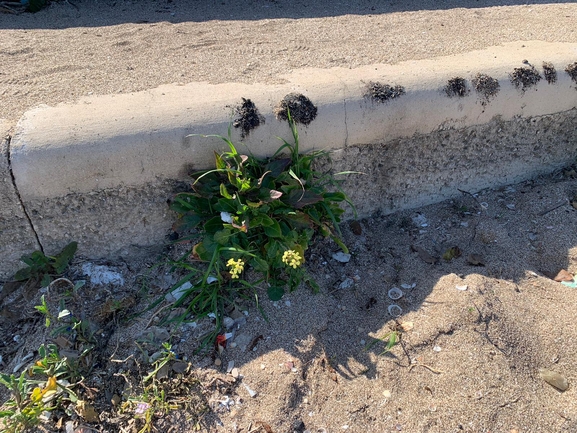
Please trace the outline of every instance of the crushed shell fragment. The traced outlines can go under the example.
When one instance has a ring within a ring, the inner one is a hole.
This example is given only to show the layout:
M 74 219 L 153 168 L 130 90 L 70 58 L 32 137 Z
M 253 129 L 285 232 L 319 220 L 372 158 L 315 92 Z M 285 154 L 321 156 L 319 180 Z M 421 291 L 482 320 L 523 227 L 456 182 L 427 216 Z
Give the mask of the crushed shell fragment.
M 396 300 L 400 299 L 403 295 L 403 293 L 399 288 L 395 287 L 392 287 L 388 292 L 388 297 L 392 300 Z
M 402 309 L 400 306 L 393 304 L 388 306 L 388 312 L 390 315 L 394 317 L 398 317 L 402 315 Z

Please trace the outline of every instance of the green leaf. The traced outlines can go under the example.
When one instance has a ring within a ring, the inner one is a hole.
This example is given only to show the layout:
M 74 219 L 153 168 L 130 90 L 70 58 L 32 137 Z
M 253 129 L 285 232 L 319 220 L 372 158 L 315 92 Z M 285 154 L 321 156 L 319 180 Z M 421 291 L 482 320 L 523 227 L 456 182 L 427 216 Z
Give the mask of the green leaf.
M 41 287 L 48 287 L 52 281 L 52 277 L 48 274 L 44 274 L 44 275 L 41 281 Z
M 301 190 L 294 190 L 289 193 L 287 201 L 287 205 L 288 204 L 296 209 L 302 209 L 303 207 L 323 201 L 323 196 L 308 190 L 303 191 Z
M 251 227 L 256 227 L 261 226 L 266 227 L 273 226 L 274 224 L 274 220 L 267 215 L 265 214 L 259 213 L 261 214 L 258 214 L 250 220 Z
M 274 260 L 277 256 L 280 250 L 281 246 L 279 242 L 275 240 L 270 240 L 265 246 L 266 255 L 269 260 Z
M 267 261 L 261 258 L 257 257 L 253 257 L 250 262 L 251 266 L 257 271 L 259 272 L 266 273 L 269 271 L 269 265 Z
M 225 185 L 221 183 L 220 186 L 220 194 L 227 199 L 230 199 L 234 198 L 232 196 L 227 190 Z
M 323 196 L 325 200 L 326 201 L 337 202 L 341 202 L 345 200 L 346 198 L 345 194 L 341 192 L 333 192 L 331 193 L 324 193 Z
M 196 227 L 206 218 L 202 216 L 192 212 L 188 212 L 185 214 L 173 224 L 173 231 L 182 232 L 190 230 Z
M 299 229 L 310 228 L 314 226 L 313 222 L 309 216 L 303 212 L 297 210 L 297 212 L 285 215 L 284 218 L 287 223 L 294 229 Z
M 212 235 L 213 235 L 218 231 L 223 229 L 223 222 L 220 217 L 219 215 L 208 220 L 204 225 L 204 230 L 208 233 Z
M 271 171 L 270 175 L 274 178 L 278 177 L 291 163 L 291 158 L 284 158 L 282 159 L 276 159 L 269 162 L 265 167 L 265 171 Z
M 221 245 L 227 245 L 230 241 L 231 237 L 234 236 L 230 229 L 222 229 L 224 230 L 217 231 L 214 235 L 213 237 L 215 242 L 216 242 Z
M 224 198 L 220 198 L 214 208 L 219 212 L 227 212 L 233 214 L 237 213 L 237 202 L 234 200 Z
M 73 257 L 77 250 L 78 246 L 77 242 L 70 242 L 62 251 L 62 252 L 55 257 L 54 265 L 53 266 L 56 273 L 59 274 L 63 273 L 68 266 Z
M 31 267 L 27 267 L 17 271 L 13 278 L 14 278 L 15 281 L 24 281 L 30 279 L 32 275 L 32 269 Z
M 190 211 L 194 211 L 198 213 L 204 213 L 210 209 L 208 200 L 206 198 L 198 197 L 191 193 L 180 193 L 175 196 L 170 205 L 170 209 L 180 214 L 184 214 Z
M 279 286 L 272 286 L 267 289 L 267 293 L 271 301 L 276 301 L 280 300 L 283 296 L 285 292 L 284 288 Z
M 280 226 L 278 222 L 274 220 L 271 219 L 272 222 L 273 220 L 273 224 L 269 226 L 264 226 L 264 231 L 267 236 L 274 238 L 278 238 L 282 237 L 282 234 Z
M 226 164 L 221 156 L 217 152 L 213 152 L 215 153 L 215 165 L 217 169 L 226 169 Z

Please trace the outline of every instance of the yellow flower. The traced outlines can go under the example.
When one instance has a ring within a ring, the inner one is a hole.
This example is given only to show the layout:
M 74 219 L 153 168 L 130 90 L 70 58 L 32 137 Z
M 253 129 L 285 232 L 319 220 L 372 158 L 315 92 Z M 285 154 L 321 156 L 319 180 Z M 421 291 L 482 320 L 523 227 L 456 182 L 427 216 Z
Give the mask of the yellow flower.
M 232 279 L 237 279 L 239 278 L 239 274 L 243 272 L 244 268 L 244 263 L 241 259 L 235 260 L 231 258 L 231 259 L 228 260 L 227 265 L 230 269 L 229 270 Z
M 282 257 L 282 261 L 289 266 L 293 267 L 295 269 L 303 263 L 304 261 L 303 257 L 296 251 L 292 250 L 289 250 L 285 251 Z
M 36 403 L 41 401 L 43 397 L 52 394 L 56 391 L 57 387 L 56 376 L 52 376 L 48 378 L 45 388 L 44 386 L 44 390 L 38 387 L 34 388 L 30 397 L 32 401 Z

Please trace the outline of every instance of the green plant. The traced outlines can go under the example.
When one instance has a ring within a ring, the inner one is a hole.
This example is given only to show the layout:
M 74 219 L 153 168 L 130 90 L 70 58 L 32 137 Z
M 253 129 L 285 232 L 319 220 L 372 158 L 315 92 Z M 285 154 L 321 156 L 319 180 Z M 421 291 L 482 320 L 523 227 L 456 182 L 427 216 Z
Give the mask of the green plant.
M 191 251 L 173 263 L 174 267 L 183 269 L 188 272 L 174 288 L 180 287 L 187 282 L 192 283 L 176 303 L 175 307 L 188 304 L 187 312 L 200 316 L 213 312 L 217 315 L 224 302 L 233 299 L 245 288 L 251 288 L 265 281 L 267 290 L 270 300 L 279 300 L 287 289 L 292 292 L 304 281 L 316 291 L 319 287 L 306 272 L 303 266 L 307 249 L 317 234 L 333 239 L 344 251 L 348 251 L 341 239 L 338 224 L 343 211 L 340 206 L 343 201 L 353 206 L 344 193 L 339 191 L 333 174 L 316 171 L 313 162 L 328 155 L 324 150 L 302 155 L 299 151 L 299 138 L 296 125 L 289 116 L 289 123 L 293 138 L 292 144 L 285 140 L 272 158 L 264 159 L 239 153 L 230 137 L 217 136 L 227 144 L 230 151 L 215 155 L 215 169 L 195 173 L 191 191 L 177 194 L 170 206 L 180 216 L 173 229 L 182 235 L 178 241 L 195 243 Z M 248 268 L 262 277 L 250 279 L 245 277 Z M 207 264 L 202 272 L 198 267 L 200 261 Z
M 400 340 L 400 335 L 401 335 L 399 331 L 394 330 L 381 337 L 374 338 L 371 342 L 366 345 L 365 350 L 366 351 L 370 350 L 372 347 L 381 342 L 386 343 L 384 348 L 380 355 L 383 355 L 390 351 Z
M 11 392 L 11 398 L 5 402 L 0 410 L 0 420 L 5 432 L 16 433 L 23 431 L 40 423 L 42 414 L 47 411 L 65 407 L 67 403 L 79 401 L 77 395 L 72 391 L 70 383 L 70 372 L 65 358 L 60 357 L 56 345 L 50 344 L 47 346 L 41 345 L 38 350 L 40 357 L 29 369 L 21 373 L 19 377 L 12 375 L 0 373 L 0 384 L 4 385 Z M 44 377 L 40 380 L 33 378 L 39 376 Z
M 14 276 L 14 281 L 23 281 L 30 280 L 39 282 L 44 287 L 48 286 L 52 281 L 54 277 L 62 274 L 68 266 L 77 249 L 77 242 L 70 242 L 60 253 L 55 256 L 47 256 L 41 251 L 36 251 L 29 255 L 25 255 L 21 257 L 21 261 L 25 263 L 28 267 L 18 270 Z
M 176 357 L 175 353 L 171 350 L 172 348 L 170 344 L 166 342 L 162 344 L 163 348 L 156 360 L 154 360 L 153 365 L 153 370 L 142 379 L 145 383 L 153 379 L 162 368 Z
M 145 376 L 141 380 L 141 392 L 131 396 L 121 405 L 121 412 L 132 412 L 135 416 L 135 418 L 143 420 L 143 427 L 137 431 L 141 433 L 153 431 L 153 424 L 154 418 L 162 417 L 170 411 L 180 409 L 183 405 L 185 408 L 192 398 L 188 397 L 178 397 L 182 390 L 178 384 L 184 382 L 188 385 L 191 383 L 182 377 L 175 379 L 167 379 L 169 370 L 167 364 L 176 359 L 176 356 L 169 343 L 163 343 L 163 349 L 152 363 L 153 369 Z M 159 372 L 165 368 L 168 372 L 162 375 L 165 379 L 158 379 Z M 186 395 L 191 394 L 190 387 L 185 385 Z M 201 414 L 193 414 L 193 416 L 197 416 Z

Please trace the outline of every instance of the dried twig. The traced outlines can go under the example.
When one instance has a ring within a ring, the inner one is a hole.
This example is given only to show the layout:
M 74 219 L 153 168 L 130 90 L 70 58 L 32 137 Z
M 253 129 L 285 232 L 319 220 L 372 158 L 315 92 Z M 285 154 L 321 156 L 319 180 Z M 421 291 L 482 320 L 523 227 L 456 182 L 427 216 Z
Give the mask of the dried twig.
M 435 374 L 440 374 L 444 373 L 443 371 L 434 369 L 434 368 L 425 364 L 419 363 L 415 363 L 417 364 L 412 364 L 409 368 L 409 372 L 415 367 L 420 366 L 425 368 Z

